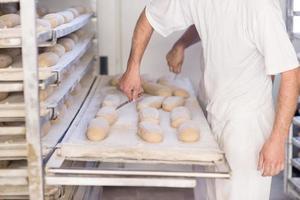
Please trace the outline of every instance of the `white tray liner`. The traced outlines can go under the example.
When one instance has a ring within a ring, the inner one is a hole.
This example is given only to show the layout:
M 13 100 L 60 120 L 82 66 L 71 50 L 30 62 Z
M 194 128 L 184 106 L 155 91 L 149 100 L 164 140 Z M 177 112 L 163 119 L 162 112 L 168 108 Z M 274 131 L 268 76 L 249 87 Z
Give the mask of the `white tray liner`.
M 107 94 L 112 93 L 119 94 L 122 98 L 122 102 L 126 100 L 126 97 L 114 88 L 106 86 L 104 87 L 98 86 L 95 95 L 91 101 L 89 106 L 81 120 L 71 128 L 71 134 L 62 143 L 61 150 L 61 154 L 66 157 L 78 157 L 101 158 L 105 159 L 114 158 L 120 158 L 140 160 L 154 160 L 177 161 L 213 162 L 222 162 L 224 158 L 224 154 L 219 148 L 212 134 L 206 119 L 194 95 L 186 101 L 186 105 L 192 112 L 193 120 L 197 122 L 201 131 L 201 139 L 195 143 L 185 143 L 178 141 L 176 134 L 176 130 L 170 127 L 169 117 L 169 113 L 161 110 L 161 125 L 164 131 L 164 141 L 159 144 L 155 144 L 147 143 L 140 139 L 137 133 L 137 123 L 138 117 L 136 109 L 136 103 L 129 104 L 118 110 L 119 114 L 119 118 L 110 131 L 108 138 L 100 142 L 95 142 L 89 141 L 86 137 L 86 130 L 89 122 L 95 115 L 100 106 L 103 99 Z

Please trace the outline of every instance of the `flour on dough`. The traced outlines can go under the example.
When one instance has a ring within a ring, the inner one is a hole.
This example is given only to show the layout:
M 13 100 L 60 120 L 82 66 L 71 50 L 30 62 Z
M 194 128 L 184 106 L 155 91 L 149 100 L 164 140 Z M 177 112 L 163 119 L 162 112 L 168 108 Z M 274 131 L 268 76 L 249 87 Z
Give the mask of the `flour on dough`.
M 174 108 L 171 112 L 171 125 L 173 128 L 177 128 L 183 123 L 187 121 L 191 120 L 191 114 L 190 110 L 186 107 L 180 106 L 181 107 Z
M 110 125 L 114 124 L 117 120 L 118 118 L 118 114 L 114 107 L 106 106 L 108 107 L 103 107 L 97 112 L 96 117 L 97 118 L 102 118 L 106 119 L 109 123 Z
M 161 123 L 160 122 L 160 114 L 158 109 L 150 107 L 148 107 L 141 109 L 139 112 L 139 118 L 140 122 L 151 122 L 157 124 Z
M 96 119 L 92 119 L 89 124 L 88 127 L 86 135 L 89 140 L 94 141 L 100 141 L 104 139 L 108 136 L 109 130 L 109 122 L 104 119 L 100 118 L 94 118 Z
M 194 121 L 189 121 L 185 122 L 179 127 L 178 132 L 178 139 L 183 142 L 190 143 L 197 142 L 199 140 L 200 136 L 200 131 L 198 126 L 197 125 Z
M 153 143 L 159 143 L 163 141 L 163 132 L 161 126 L 157 124 L 149 122 L 141 122 L 139 125 L 138 134 L 141 138 L 142 139 L 146 142 Z

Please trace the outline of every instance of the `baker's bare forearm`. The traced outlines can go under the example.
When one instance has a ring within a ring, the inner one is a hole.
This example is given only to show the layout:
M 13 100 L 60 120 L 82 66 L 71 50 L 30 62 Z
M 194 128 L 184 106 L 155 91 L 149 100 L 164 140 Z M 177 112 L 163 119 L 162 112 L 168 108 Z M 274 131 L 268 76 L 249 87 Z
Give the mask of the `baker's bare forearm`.
M 175 45 L 183 47 L 184 49 L 187 48 L 200 41 L 200 38 L 196 28 L 195 25 L 191 25 L 181 37 L 175 44 Z
M 152 32 L 153 34 L 153 29 L 149 22 L 148 21 L 145 14 L 145 9 L 144 9 L 139 18 L 135 28 L 132 40 L 132 44 L 130 54 L 128 61 L 128 70 L 138 70 L 144 53 L 147 46 L 151 38 Z
M 276 138 L 280 138 L 283 141 L 287 138 L 290 126 L 296 109 L 298 96 L 299 94 L 299 87 L 297 82 L 297 78 L 299 71 L 299 69 L 295 69 L 287 72 L 282 73 L 281 78 L 280 88 L 279 92 L 278 101 L 276 112 L 276 116 L 273 128 L 272 135 L 276 137 Z

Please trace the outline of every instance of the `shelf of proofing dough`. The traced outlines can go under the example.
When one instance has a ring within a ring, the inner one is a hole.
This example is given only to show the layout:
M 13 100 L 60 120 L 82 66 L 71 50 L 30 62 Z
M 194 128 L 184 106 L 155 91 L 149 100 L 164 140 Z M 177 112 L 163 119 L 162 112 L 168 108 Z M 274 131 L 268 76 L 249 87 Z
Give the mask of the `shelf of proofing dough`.
M 83 39 L 78 42 L 75 47 L 72 51 L 66 53 L 62 56 L 57 64 L 51 67 L 43 69 L 41 67 L 39 70 L 39 76 L 41 89 L 42 89 L 53 83 L 58 83 L 61 79 L 62 74 L 73 64 L 77 62 L 91 46 L 91 41 L 93 37 L 93 34 L 88 34 L 87 36 L 83 37 Z M 1 69 L 0 70 L 0 81 L 3 82 L 10 82 L 23 81 L 24 77 L 23 75 L 23 71 L 21 57 L 18 57 L 12 65 L 7 68 Z
M 22 62 L 21 56 L 19 56 L 15 58 L 14 61 L 8 68 L 4 68 L 0 69 L 0 81 L 3 82 L 12 82 L 23 81 L 24 77 L 23 73 Z M 44 86 L 46 86 L 53 83 L 57 80 L 57 78 L 56 74 L 53 73 L 48 71 L 41 71 L 40 69 L 39 74 L 39 80 L 42 82 L 39 84 L 44 84 Z
M 60 103 L 64 100 L 66 96 L 68 96 L 71 92 L 73 90 L 83 77 L 83 76 L 89 72 L 92 73 L 91 71 L 93 66 L 93 61 L 94 55 L 92 51 L 88 51 L 74 66 L 75 67 L 71 73 L 66 79 L 62 80 L 61 81 L 59 85 L 56 89 L 53 94 L 52 94 L 43 102 L 41 102 L 42 107 L 50 109 L 56 109 Z
M 15 28 L 0 29 L 0 48 L 18 48 L 22 46 L 22 29 L 19 27 Z M 37 33 L 37 41 L 40 45 L 41 44 L 46 41 L 51 40 L 53 37 L 53 31 L 51 30 L 46 30 Z
M 92 18 L 93 14 L 91 13 L 86 13 L 88 14 L 84 14 L 80 16 L 79 16 L 70 22 L 59 26 L 53 29 L 53 38 L 60 38 L 67 35 L 80 29 L 89 23 L 91 18 Z
M 137 134 L 137 113 L 135 103 L 129 104 L 118 111 L 119 117 L 118 121 L 111 127 L 109 135 L 105 140 L 98 142 L 89 141 L 86 137 L 86 130 L 89 122 L 96 114 L 105 95 L 112 93 L 120 94 L 124 102 L 127 98 L 119 92 L 116 88 L 107 86 L 110 77 L 101 76 L 97 79 L 100 79 L 86 101 L 86 105 L 70 128 L 60 145 L 61 145 L 60 154 L 67 159 L 82 160 L 106 161 L 111 159 L 134 160 L 153 160 L 159 162 L 168 162 L 177 163 L 187 162 L 197 164 L 205 164 L 205 165 L 218 163 L 224 161 L 224 154 L 219 148 L 210 130 L 209 126 L 196 98 L 193 96 L 186 101 L 186 105 L 192 112 L 193 118 L 199 125 L 201 132 L 201 138 L 198 142 L 192 143 L 185 143 L 178 141 L 175 130 L 170 127 L 169 117 L 169 113 L 165 112 L 161 110 L 161 123 L 164 133 L 164 139 L 162 143 L 158 144 L 153 144 L 147 143 L 140 139 Z
M 6 186 L 27 185 L 28 183 L 28 176 L 27 165 L 25 160 L 21 160 L 19 161 L 11 161 L 9 162 L 3 161 L 7 163 L 1 168 L 0 169 L 0 186 L 4 186 L 5 184 Z
M 66 72 L 71 66 L 81 59 L 81 58 L 92 46 L 92 39 L 94 36 L 93 32 L 92 34 L 88 34 L 81 39 L 76 45 L 74 49 L 71 51 L 66 53 L 62 56 L 57 64 L 51 67 L 45 68 L 40 69 L 40 72 L 52 72 L 57 74 L 57 80 L 58 84 L 60 82 L 62 78 L 62 74 Z
M 23 123 L 16 124 L 16 123 L 11 124 L 5 123 L 7 124 L 2 124 L 0 127 L 0 137 L 3 136 L 20 136 L 25 135 L 25 124 Z
M 92 74 L 86 74 L 80 82 L 81 88 L 79 93 L 74 96 L 71 96 L 73 100 L 72 104 L 66 111 L 62 116 L 58 116 L 60 121 L 57 123 L 51 125 L 51 128 L 49 132 L 44 136 L 42 138 L 43 155 L 46 155 L 52 151 L 56 146 L 59 141 L 63 136 L 69 127 L 82 105 L 89 92 L 91 87 L 94 82 L 95 78 Z
M 87 13 L 89 14 L 84 14 L 76 18 L 70 22 L 59 26 L 53 29 L 42 31 L 37 33 L 37 40 L 39 44 L 39 46 L 48 46 L 54 43 L 51 41 L 55 41 L 59 38 L 78 30 L 88 24 L 93 15 L 92 13 Z M 14 28 L 0 29 L 0 48 L 16 48 L 21 47 L 22 43 L 22 31 L 21 27 L 17 27 L 19 28 Z

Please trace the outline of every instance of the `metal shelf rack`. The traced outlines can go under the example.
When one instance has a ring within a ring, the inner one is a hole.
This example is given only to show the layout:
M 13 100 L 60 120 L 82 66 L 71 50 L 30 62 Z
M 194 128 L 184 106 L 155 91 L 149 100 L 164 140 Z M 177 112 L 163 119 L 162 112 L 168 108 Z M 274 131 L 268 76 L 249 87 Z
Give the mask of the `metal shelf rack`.
M 37 61 L 38 51 L 38 47 L 50 46 L 55 45 L 58 39 L 87 26 L 95 25 L 97 21 L 97 16 L 89 12 L 78 17 L 68 23 L 51 30 L 37 33 L 37 28 L 35 24 L 36 16 L 36 0 L 0 0 L 0 3 L 18 3 L 20 8 L 21 24 L 27 24 L 18 28 L 10 28 L 0 30 L 0 48 L 21 48 L 22 54 L 18 59 L 14 59 L 14 63 L 9 67 L 4 69 L 0 69 L 0 92 L 23 92 L 24 101 L 13 104 L 5 103 L 0 104 L 0 164 L 7 164 L 6 167 L 0 167 L 0 199 L 11 199 L 28 198 L 36 200 L 49 199 L 59 199 L 62 195 L 64 189 L 60 186 L 49 186 L 45 185 L 44 176 L 44 164 L 78 113 L 94 81 L 94 67 L 97 60 L 94 43 L 98 43 L 94 33 L 90 33 L 83 37 L 73 50 L 67 53 L 60 59 L 58 64 L 52 67 L 45 69 L 39 69 Z M 62 117 L 58 110 L 58 106 L 66 101 L 67 98 L 72 95 L 75 100 Z M 50 130 L 46 135 L 42 135 L 42 125 L 55 117 L 61 117 L 61 123 L 57 122 L 51 126 Z M 44 90 L 51 86 L 56 88 L 52 94 L 47 97 L 45 101 L 40 101 L 39 90 Z M 69 94 L 79 84 L 81 85 L 80 94 Z M 69 70 L 75 66 L 76 71 L 67 77 L 65 73 Z M 87 0 L 81 3 L 87 5 Z M 88 2 L 93 4 L 93 0 Z
M 286 147 L 286 158 L 284 176 L 284 189 L 285 193 L 293 198 L 300 199 L 300 155 L 298 154 L 300 151 L 300 137 L 299 133 L 300 129 L 300 116 L 294 116 L 293 123 L 290 129 L 288 140 Z M 297 1 L 291 0 L 286 0 L 286 25 L 288 33 L 292 42 L 293 42 L 295 46 L 297 41 L 298 43 L 300 39 L 300 33 L 294 32 L 294 16 L 300 16 L 300 10 L 295 11 L 294 4 Z M 297 51 L 298 60 L 300 60 L 300 53 Z M 298 109 L 300 104 L 300 98 L 299 96 L 298 105 Z

